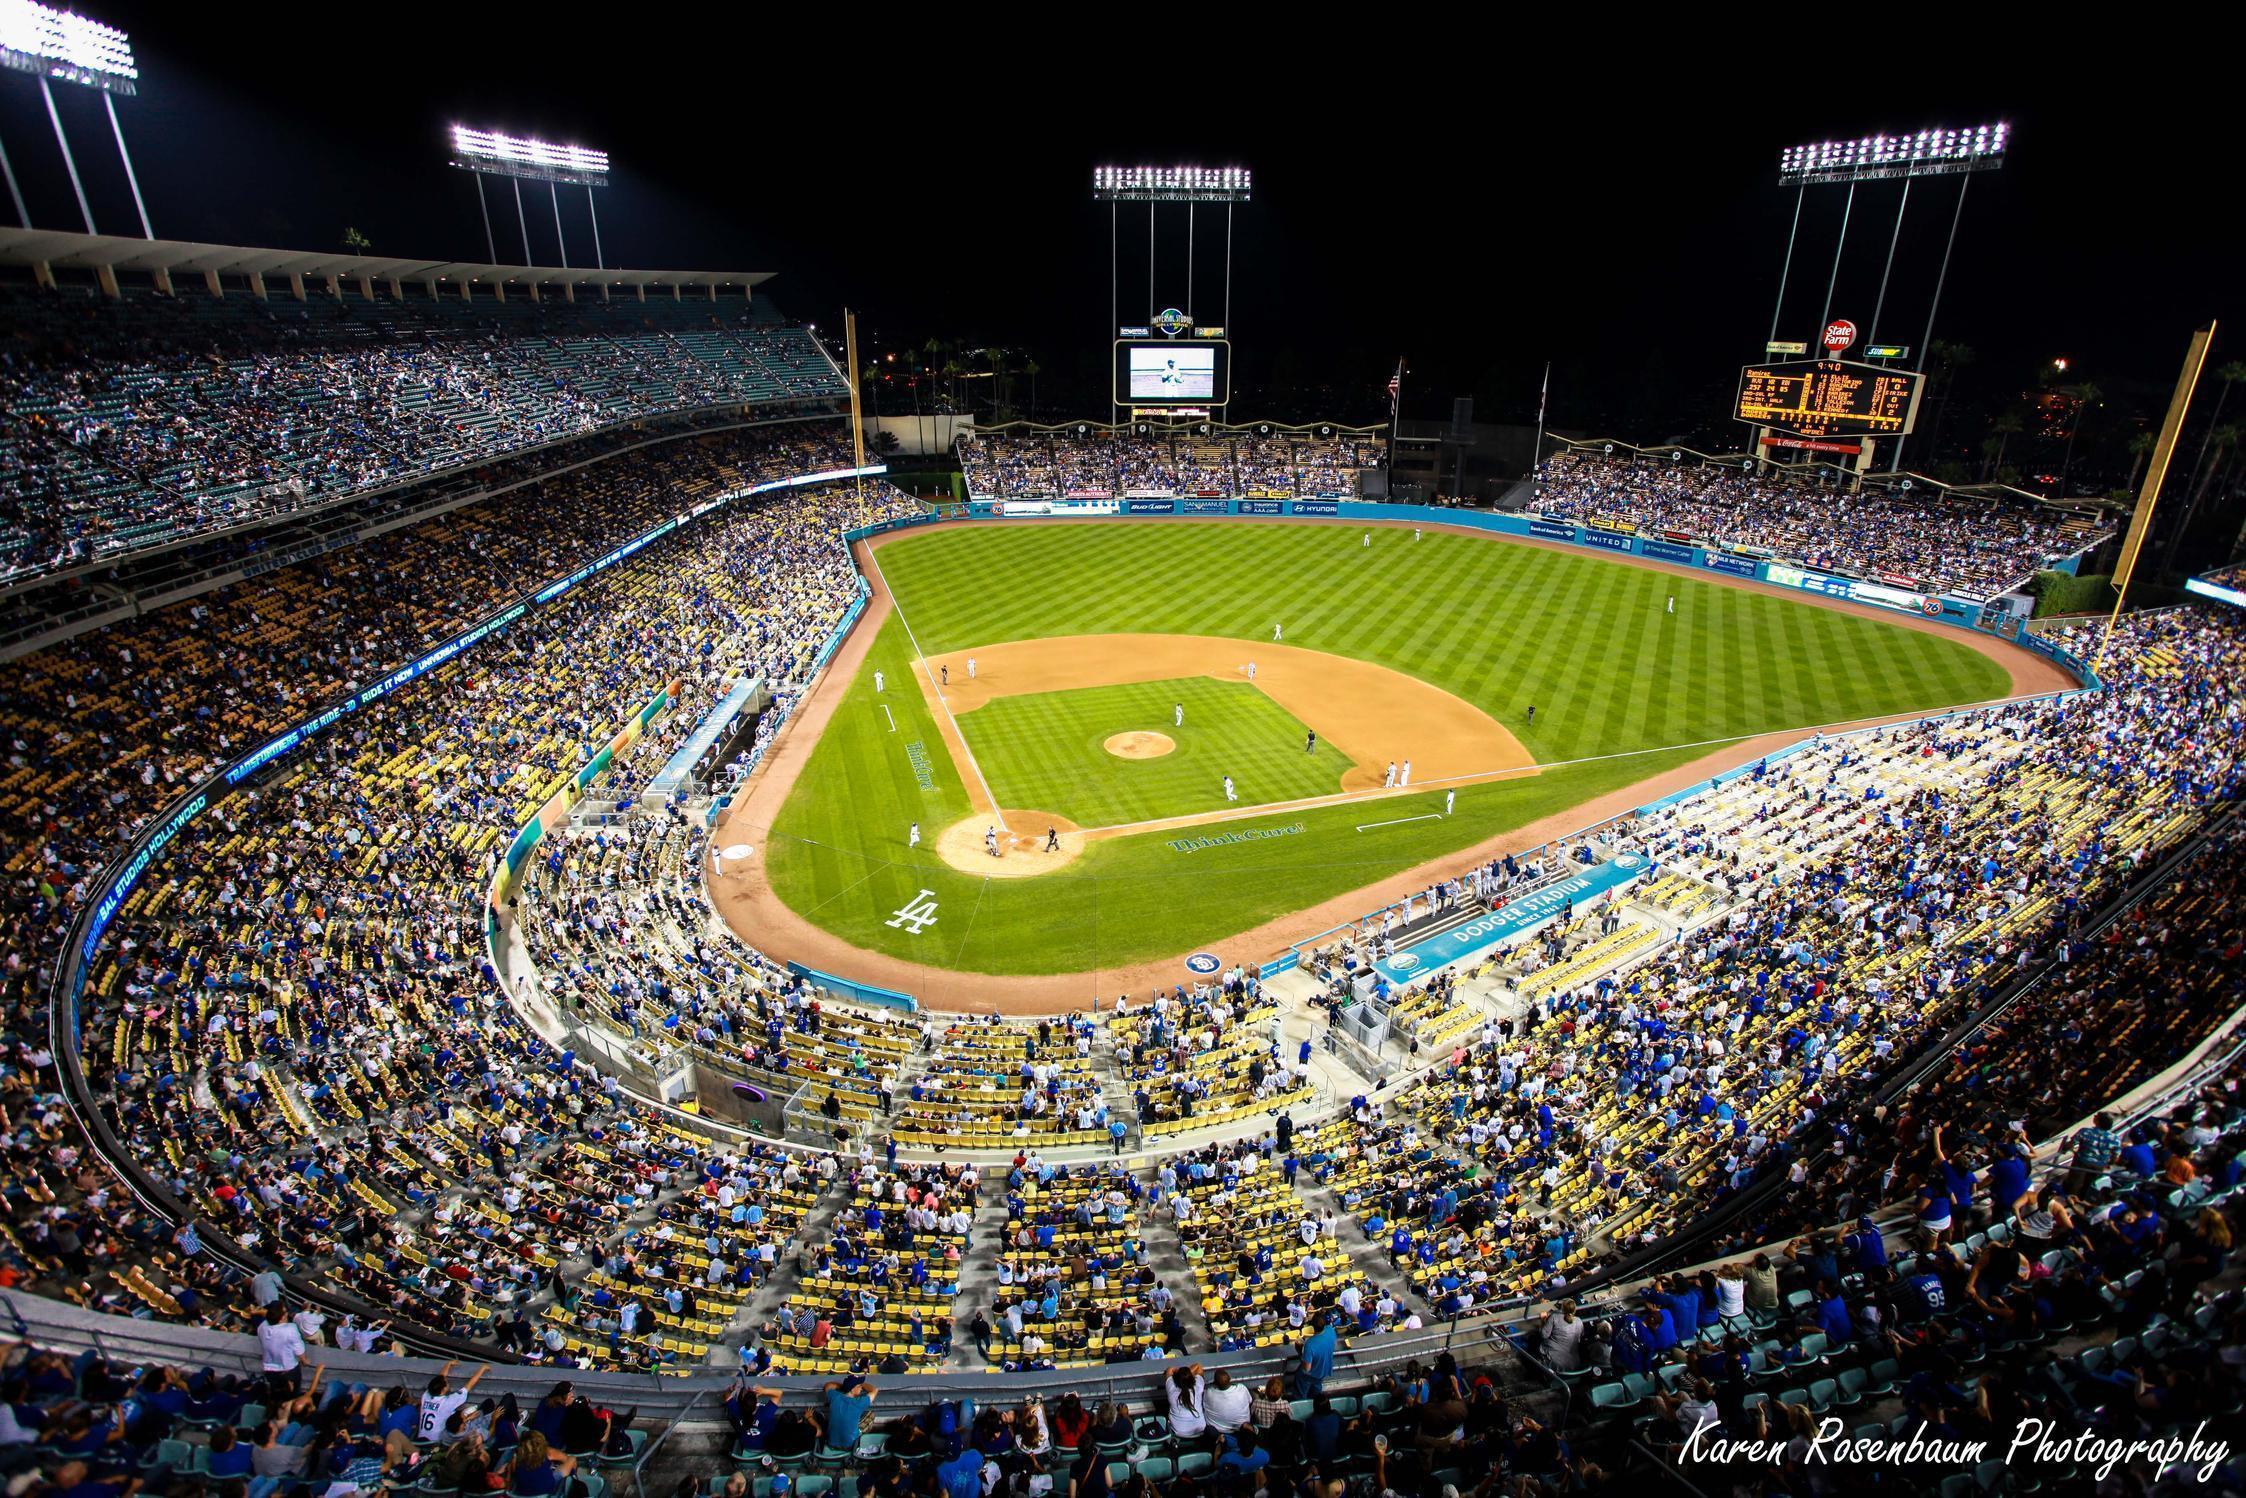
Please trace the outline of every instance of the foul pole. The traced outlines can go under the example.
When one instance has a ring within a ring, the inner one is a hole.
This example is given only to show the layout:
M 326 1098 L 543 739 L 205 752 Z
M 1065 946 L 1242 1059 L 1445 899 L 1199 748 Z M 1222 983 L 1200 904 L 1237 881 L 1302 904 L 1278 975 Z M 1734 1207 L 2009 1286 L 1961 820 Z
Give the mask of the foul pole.
M 2091 662 L 2094 672 L 2103 666 L 2114 628 L 2125 605 L 2129 586 L 2149 528 L 2149 524 L 2217 326 L 2213 321 L 2193 334 L 2172 399 L 2162 425 L 2118 559 L 2114 579 L 2116 599 Z

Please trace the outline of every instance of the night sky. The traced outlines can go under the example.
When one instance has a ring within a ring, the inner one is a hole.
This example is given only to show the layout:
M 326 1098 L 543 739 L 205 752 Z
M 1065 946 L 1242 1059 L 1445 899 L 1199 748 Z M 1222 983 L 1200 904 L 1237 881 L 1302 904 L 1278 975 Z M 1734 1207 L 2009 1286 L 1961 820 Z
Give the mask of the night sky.
M 1777 151 L 1791 142 L 2004 118 L 2015 126 L 2010 164 L 1974 178 L 1936 335 L 1975 347 L 1960 409 L 2012 401 L 2054 354 L 2104 390 L 2117 428 L 2159 408 L 2192 328 L 2211 316 L 2246 317 L 2238 248 L 2207 221 L 2235 158 L 2213 112 L 2186 79 L 2136 110 L 2048 65 L 1953 34 L 1924 49 L 1974 60 L 1951 80 L 1866 60 L 1822 70 L 1807 57 L 1862 54 L 1801 43 L 1799 63 L 1736 37 L 1737 71 L 1714 71 L 1673 51 L 1651 72 L 1589 52 L 1433 32 L 1413 44 L 1472 63 L 1456 75 L 1333 38 L 1116 37 L 1108 69 L 1080 36 L 1039 55 L 1024 29 L 931 47 L 869 13 L 862 28 L 837 12 L 831 37 L 666 21 L 662 38 L 580 33 L 538 39 L 463 13 L 238 23 L 189 6 L 92 6 L 134 35 L 144 86 L 119 106 L 160 236 L 334 249 L 348 224 L 386 254 L 483 259 L 472 178 L 444 166 L 451 119 L 605 147 L 615 163 L 600 225 L 609 264 L 777 271 L 770 292 L 790 315 L 832 326 L 847 302 L 876 348 L 942 339 L 1021 346 L 1045 367 L 1044 415 L 1101 414 L 1108 316 L 1107 209 L 1089 200 L 1089 169 L 1106 160 L 1249 164 L 1257 196 L 1238 211 L 1232 325 L 1243 395 L 1235 416 L 1385 418 L 1381 386 L 1398 355 L 1409 358 L 1406 416 L 1447 416 L 1452 395 L 1476 395 L 1481 420 L 1532 422 L 1543 362 L 1553 360 L 1552 424 L 1651 441 L 1686 435 L 1737 443 L 1722 413 L 1740 363 L 1761 355 L 1794 197 L 1775 182 Z M 1914 187 L 1880 338 L 1917 345 L 1959 178 Z M 0 126 L 41 226 L 75 227 L 75 215 L 35 87 L 0 76 Z M 1868 326 L 1900 184 L 1862 188 L 1832 311 Z M 1781 338 L 1814 339 L 1845 188 L 1810 193 Z M 103 229 L 126 232 L 131 212 L 94 93 L 58 90 Z M 1125 208 L 1124 321 L 1145 313 L 1144 208 Z M 1184 303 L 1183 209 L 1166 209 L 1160 303 Z M 1215 322 L 1222 269 L 1207 209 L 1192 311 Z M 533 257 L 554 261 L 552 213 L 541 186 L 528 197 Z M 574 262 L 591 258 L 581 191 L 563 200 Z M 512 200 L 494 193 L 500 259 L 519 258 Z M 2129 71 L 2099 42 L 2100 71 Z

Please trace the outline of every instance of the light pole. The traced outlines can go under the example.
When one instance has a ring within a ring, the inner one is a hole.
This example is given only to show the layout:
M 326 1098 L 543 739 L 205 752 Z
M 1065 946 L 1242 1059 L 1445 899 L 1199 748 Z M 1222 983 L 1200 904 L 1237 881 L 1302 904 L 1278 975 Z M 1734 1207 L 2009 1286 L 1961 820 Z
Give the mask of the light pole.
M 154 238 L 149 218 L 114 104 L 116 94 L 136 94 L 139 71 L 126 33 L 89 18 L 26 0 L 0 0 L 0 65 L 36 77 L 87 235 L 96 233 L 93 215 L 51 88 L 58 80 L 100 90 L 144 238 Z M 0 148 L 0 161 L 19 222 L 27 229 L 32 224 L 11 163 Z
M 454 124 L 451 128 L 452 166 L 476 174 L 480 208 L 484 203 L 482 179 L 487 176 L 512 178 L 526 265 L 532 259 L 520 187 L 523 180 L 548 184 L 563 269 L 569 266 L 557 191 L 561 185 L 579 185 L 587 189 L 589 212 L 593 203 L 593 189 L 608 185 L 609 159 L 606 152 Z M 599 244 L 596 210 L 591 217 L 597 268 L 606 269 Z M 488 253 L 496 256 L 490 233 L 488 207 L 483 208 Z

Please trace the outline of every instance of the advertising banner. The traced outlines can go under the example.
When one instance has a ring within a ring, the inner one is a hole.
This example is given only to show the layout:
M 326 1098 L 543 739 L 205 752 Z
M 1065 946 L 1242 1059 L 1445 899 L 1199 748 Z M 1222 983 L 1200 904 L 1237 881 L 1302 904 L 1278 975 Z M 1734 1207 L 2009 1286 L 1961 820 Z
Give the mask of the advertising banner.
M 1620 552 L 1632 552 L 1635 548 L 1636 538 L 1634 534 L 1627 534 L 1587 527 L 1582 530 L 1579 540 L 1584 544 Z
M 1232 501 L 1220 499 L 1186 499 L 1176 503 L 1178 510 L 1187 515 L 1226 515 L 1232 513 Z M 1260 511 L 1254 513 L 1277 513 L 1276 509 L 1269 511 Z
M 1571 523 L 1538 518 L 1529 522 L 1529 533 L 1534 536 L 1569 541 L 1574 541 L 1577 537 L 1577 527 Z
M 1239 502 L 1239 513 L 1246 515 L 1281 515 L 1286 513 L 1286 501 L 1271 499 L 1244 499 Z
M 1127 501 L 1128 514 L 1173 514 L 1177 512 L 1178 504 L 1175 500 L 1134 498 Z
M 1690 546 L 1652 538 L 1644 538 L 1640 544 L 1644 555 L 1650 558 L 1689 565 L 1694 561 L 1694 549 Z
M 1710 552 L 1704 555 L 1701 564 L 1704 568 L 1736 576 L 1751 578 L 1757 576 L 1757 564 L 1751 560 L 1722 553 Z
M 1338 504 L 1330 500 L 1296 500 L 1292 506 L 1292 513 L 1297 515 L 1314 516 L 1333 516 L 1338 514 Z
M 1448 964 L 1465 960 L 1523 934 L 1574 906 L 1626 885 L 1648 873 L 1652 866 L 1642 854 L 1622 854 L 1611 860 L 1552 883 L 1485 916 L 1427 938 L 1375 963 L 1375 968 L 1396 985 L 1424 978 Z

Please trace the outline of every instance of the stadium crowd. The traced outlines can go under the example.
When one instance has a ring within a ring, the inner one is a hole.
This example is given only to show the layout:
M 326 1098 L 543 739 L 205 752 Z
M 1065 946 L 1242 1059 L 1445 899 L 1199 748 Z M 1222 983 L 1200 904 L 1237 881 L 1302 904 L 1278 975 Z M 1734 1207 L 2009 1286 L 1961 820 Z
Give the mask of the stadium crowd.
M 298 298 L 135 293 L 112 299 L 77 290 L 0 289 L 0 579 L 121 554 L 607 427 L 681 412 L 841 397 L 845 386 L 811 338 L 751 300 L 631 302 L 364 298 L 356 287 Z
M 2009 497 L 1920 494 L 1763 473 L 1727 464 L 1566 451 L 1550 454 L 1538 467 L 1535 508 L 1556 517 L 1740 548 L 1924 591 L 1987 598 L 2012 590 L 2051 560 L 2085 550 L 2111 531 L 2102 519 Z
M 1216 497 L 1355 497 L 1360 469 L 1380 466 L 1384 454 L 1378 441 L 1359 437 L 1225 432 L 1207 436 L 1179 435 L 1144 436 L 1103 428 L 1088 432 L 980 433 L 962 438 L 957 449 L 972 495 L 979 499 L 1058 497 L 1106 498 L 1132 494 Z

